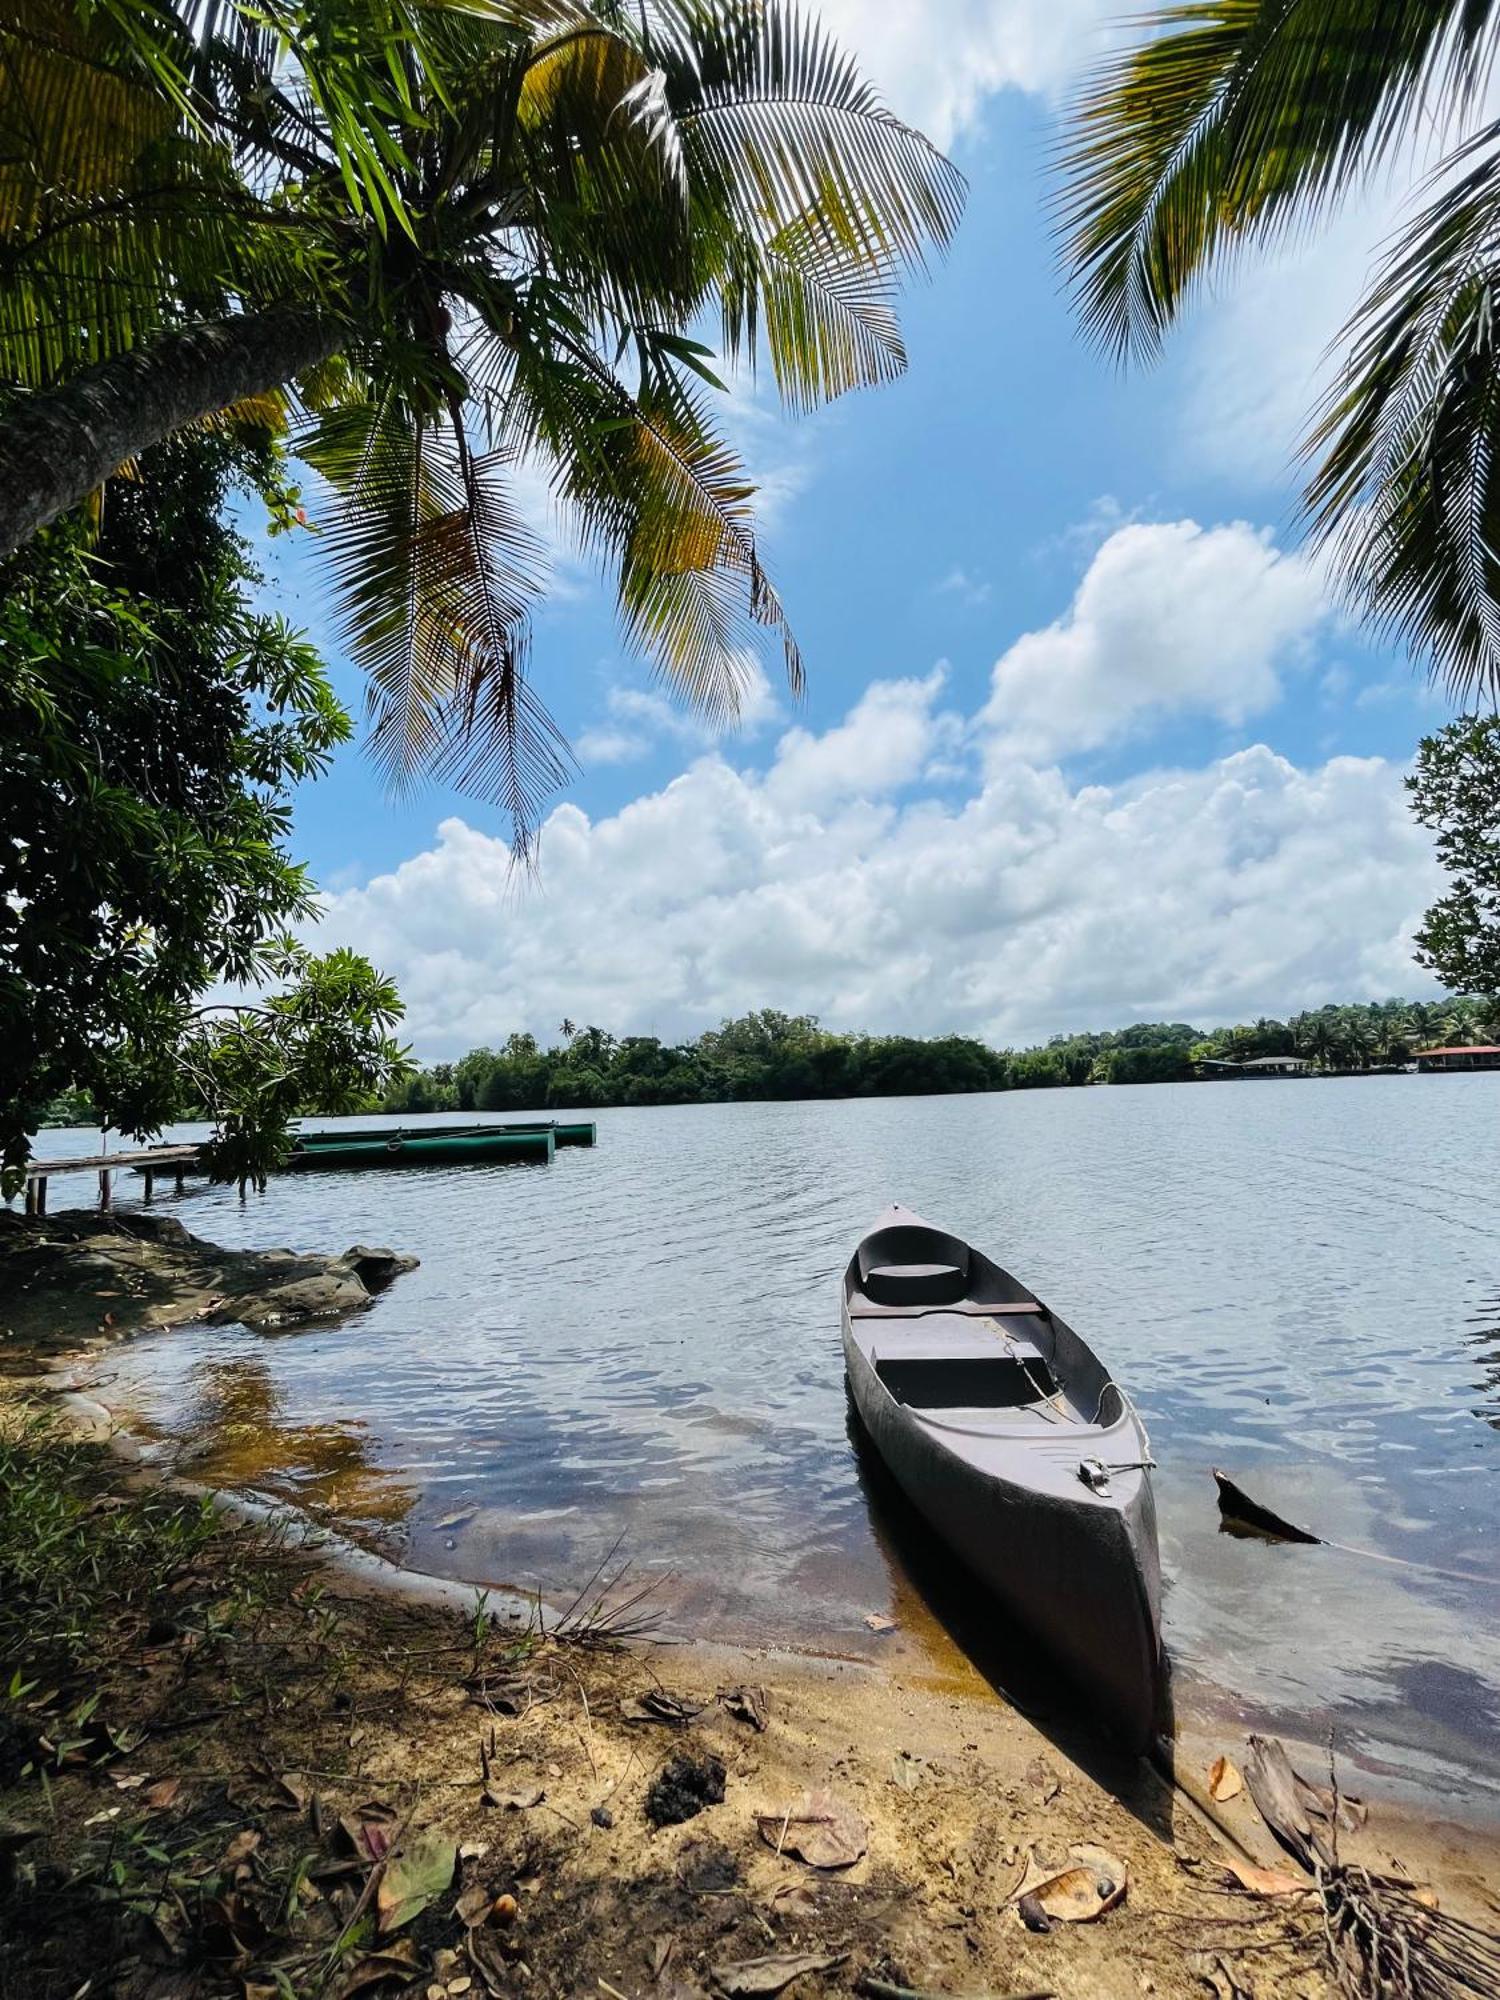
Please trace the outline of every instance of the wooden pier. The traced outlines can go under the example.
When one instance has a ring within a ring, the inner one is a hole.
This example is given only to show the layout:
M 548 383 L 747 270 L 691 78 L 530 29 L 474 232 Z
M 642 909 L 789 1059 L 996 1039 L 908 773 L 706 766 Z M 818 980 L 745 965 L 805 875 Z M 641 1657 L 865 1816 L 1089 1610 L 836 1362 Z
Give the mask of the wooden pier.
M 57 1159 L 33 1159 L 26 1168 L 25 1212 L 34 1215 L 46 1215 L 48 1182 L 51 1176 L 92 1171 L 98 1174 L 100 1210 L 107 1211 L 112 1207 L 112 1175 L 123 1169 L 135 1169 L 144 1176 L 144 1200 L 149 1203 L 153 1197 L 155 1178 L 160 1174 L 172 1174 L 177 1192 L 181 1192 L 186 1174 L 201 1171 L 201 1149 L 198 1143 Z

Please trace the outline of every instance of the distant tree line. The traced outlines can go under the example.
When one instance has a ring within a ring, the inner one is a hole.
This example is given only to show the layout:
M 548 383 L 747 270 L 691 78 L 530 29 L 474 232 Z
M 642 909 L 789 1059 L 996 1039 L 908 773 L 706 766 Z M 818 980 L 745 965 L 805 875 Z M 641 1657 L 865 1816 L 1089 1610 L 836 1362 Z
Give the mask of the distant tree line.
M 1209 1031 L 1184 1023 L 1141 1023 L 1119 1030 L 1054 1037 L 1044 1045 L 1019 1051 L 997 1050 L 976 1039 L 956 1035 L 931 1038 L 833 1033 L 812 1017 L 762 1009 L 675 1045 L 650 1036 L 617 1037 L 598 1027 L 563 1022 L 556 1045 L 543 1048 L 530 1033 L 511 1034 L 501 1049 L 475 1049 L 457 1061 L 419 1070 L 388 1094 L 380 1107 L 389 1112 L 487 1111 L 748 1100 L 910 1095 L 1190 1080 L 1199 1062 L 1296 1053 L 1329 1071 L 1348 1073 L 1404 1064 L 1417 1049 L 1434 1044 L 1500 1041 L 1500 1000 L 1466 998 L 1424 1003 L 1400 1001 L 1325 1007 L 1285 1021 L 1270 1019 Z

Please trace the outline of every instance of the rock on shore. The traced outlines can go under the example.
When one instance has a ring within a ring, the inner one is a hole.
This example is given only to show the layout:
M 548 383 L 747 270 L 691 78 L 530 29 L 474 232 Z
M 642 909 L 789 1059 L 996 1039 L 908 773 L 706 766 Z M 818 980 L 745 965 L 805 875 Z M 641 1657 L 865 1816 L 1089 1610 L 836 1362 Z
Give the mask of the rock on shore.
M 338 1257 L 302 1254 L 286 1249 L 232 1251 L 194 1236 L 172 1216 L 148 1213 L 105 1214 L 75 1209 L 40 1218 L 0 1210 L 0 1342 L 33 1351 L 58 1351 L 96 1340 L 198 1319 L 271 1331 L 363 1309 L 395 1276 L 415 1268 L 419 1260 L 384 1248 L 355 1244 Z

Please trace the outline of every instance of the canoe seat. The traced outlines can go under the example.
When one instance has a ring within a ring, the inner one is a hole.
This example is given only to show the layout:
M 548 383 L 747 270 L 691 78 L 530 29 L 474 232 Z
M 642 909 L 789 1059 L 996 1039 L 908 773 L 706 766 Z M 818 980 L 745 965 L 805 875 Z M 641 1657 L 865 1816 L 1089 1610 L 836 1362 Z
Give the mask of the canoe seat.
M 967 1291 L 971 1251 L 959 1238 L 924 1226 L 899 1224 L 875 1232 L 862 1242 L 857 1253 L 860 1288 L 872 1302 L 889 1305 L 940 1305 L 962 1299 Z
M 856 1295 L 849 1300 L 848 1309 L 851 1319 L 896 1318 L 922 1319 L 937 1315 L 942 1316 L 965 1315 L 983 1319 L 1017 1315 L 1035 1315 L 1050 1317 L 1045 1307 L 1035 1301 L 986 1301 L 962 1299 L 939 1305 L 889 1306 L 872 1303 Z
M 1057 1385 L 1041 1356 L 1032 1356 L 1024 1366 L 1018 1357 L 1002 1356 L 929 1358 L 903 1355 L 879 1359 L 875 1365 L 878 1378 L 897 1402 L 923 1410 L 967 1410 L 974 1412 L 1023 1407 L 1041 1402 L 1056 1393 Z

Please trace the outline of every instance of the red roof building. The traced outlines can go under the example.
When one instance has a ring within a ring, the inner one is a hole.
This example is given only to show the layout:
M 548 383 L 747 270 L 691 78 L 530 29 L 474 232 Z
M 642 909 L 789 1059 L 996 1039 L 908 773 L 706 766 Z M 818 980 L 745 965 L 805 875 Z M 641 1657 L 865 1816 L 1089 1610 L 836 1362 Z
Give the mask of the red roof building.
M 1469 1045 L 1425 1049 L 1414 1052 L 1419 1069 L 1426 1071 L 1493 1069 L 1500 1068 L 1500 1045 Z

